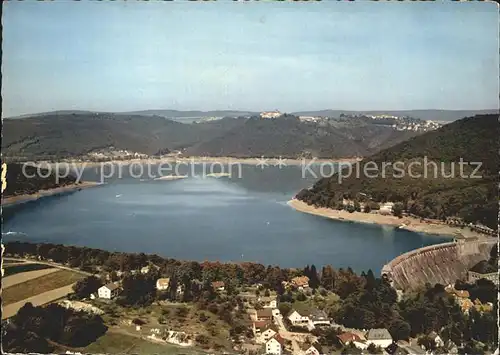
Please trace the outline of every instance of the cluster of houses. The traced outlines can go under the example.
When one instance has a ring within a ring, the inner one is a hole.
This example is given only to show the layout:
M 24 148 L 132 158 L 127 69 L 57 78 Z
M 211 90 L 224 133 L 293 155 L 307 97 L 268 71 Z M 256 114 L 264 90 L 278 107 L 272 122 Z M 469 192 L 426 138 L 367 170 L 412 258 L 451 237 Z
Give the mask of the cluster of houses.
M 371 329 L 365 334 L 358 334 L 351 332 L 347 332 L 341 333 L 338 338 L 341 344 L 345 346 L 351 344 L 358 348 L 362 350 L 366 349 L 372 344 L 377 347 L 384 349 L 391 345 L 393 343 L 393 339 L 388 330 L 384 328 L 378 329 Z
M 112 299 L 119 295 L 121 290 L 119 283 L 115 282 L 111 282 L 99 288 L 97 292 L 97 297 L 103 299 Z M 170 278 L 159 278 L 156 282 L 156 289 L 159 291 L 165 291 L 169 288 L 170 284 Z M 211 284 L 214 291 L 224 291 L 225 285 L 223 281 L 215 281 Z M 178 297 L 182 296 L 183 292 L 183 289 L 181 285 L 178 285 L 176 291 Z M 149 267 L 148 266 L 141 268 L 140 272 L 144 274 L 149 272 Z M 95 299 L 96 297 L 93 293 L 90 299 Z
M 456 290 L 453 285 L 448 285 L 445 289 L 446 292 L 454 296 L 461 309 L 464 314 L 469 314 L 470 310 L 474 307 L 480 313 L 493 311 L 493 303 L 489 302 L 483 304 L 479 299 L 475 299 L 473 302 L 470 298 L 470 293 L 466 290 Z

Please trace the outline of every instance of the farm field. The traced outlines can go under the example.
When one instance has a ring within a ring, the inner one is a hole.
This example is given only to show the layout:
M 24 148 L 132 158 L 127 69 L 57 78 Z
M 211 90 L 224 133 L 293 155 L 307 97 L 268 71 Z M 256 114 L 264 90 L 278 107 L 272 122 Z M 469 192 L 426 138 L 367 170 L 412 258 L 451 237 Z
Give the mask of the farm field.
M 5 276 L 2 280 L 2 286 L 4 290 L 9 287 L 13 286 L 17 284 L 23 283 L 36 278 L 58 271 L 58 269 L 54 268 L 48 268 L 15 274 L 9 276 Z
M 4 306 L 12 303 L 21 301 L 36 295 L 72 284 L 84 277 L 82 274 L 65 270 L 58 270 L 58 271 L 23 282 L 14 285 L 3 290 L 2 300 Z
M 24 263 L 14 262 L 16 263 L 12 263 L 5 265 L 4 266 L 4 270 L 3 277 L 5 277 L 17 274 L 31 271 L 47 269 L 52 268 L 50 265 L 34 263 Z
M 33 304 L 33 306 L 40 306 L 65 297 L 73 292 L 72 288 L 72 284 L 66 286 L 55 289 L 39 294 L 33 296 L 7 305 L 3 305 L 2 310 L 2 319 L 5 319 L 14 316 L 20 308 L 29 302 Z

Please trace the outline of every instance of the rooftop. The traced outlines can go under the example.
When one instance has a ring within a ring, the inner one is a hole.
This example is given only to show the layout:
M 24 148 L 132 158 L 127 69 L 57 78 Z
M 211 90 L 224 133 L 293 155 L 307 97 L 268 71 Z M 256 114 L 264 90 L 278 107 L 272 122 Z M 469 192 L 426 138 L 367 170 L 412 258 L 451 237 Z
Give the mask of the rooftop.
M 392 337 L 387 329 L 383 328 L 379 328 L 381 329 L 370 329 L 367 335 L 367 340 L 382 340 L 391 339 L 392 341 Z
M 116 289 L 118 289 L 119 286 L 117 284 L 111 283 L 109 283 L 103 286 L 104 287 L 105 287 L 112 291 Z
M 482 260 L 472 267 L 469 271 L 475 272 L 481 274 L 497 273 L 498 269 L 487 261 L 486 260 Z

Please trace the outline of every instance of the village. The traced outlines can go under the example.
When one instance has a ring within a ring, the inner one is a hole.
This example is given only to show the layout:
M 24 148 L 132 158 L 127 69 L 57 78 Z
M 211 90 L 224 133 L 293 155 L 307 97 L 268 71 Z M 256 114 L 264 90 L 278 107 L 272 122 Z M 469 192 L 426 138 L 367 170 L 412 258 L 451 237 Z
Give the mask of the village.
M 447 325 L 448 320 L 437 318 L 430 323 L 426 320 L 441 307 L 448 309 L 450 320 L 478 334 L 474 341 L 475 346 L 491 349 L 491 335 L 481 335 L 496 310 L 494 303 L 497 287 L 492 270 L 496 256 L 492 248 L 490 260 L 483 260 L 469 269 L 467 278 L 450 285 L 429 285 L 417 291 L 395 290 L 389 279 L 375 277 L 372 271 L 358 275 L 348 268 L 335 270 L 327 265 L 318 272 L 313 265 L 300 269 L 283 269 L 251 263 L 236 264 L 184 262 L 141 254 L 111 253 L 94 249 L 83 249 L 53 245 L 34 246 L 26 242 L 8 245 L 6 270 L 10 273 L 4 280 L 4 326 L 17 317 L 16 313 L 29 302 L 36 306 L 55 304 L 82 314 L 95 315 L 106 328 L 105 334 L 99 335 L 84 347 L 60 347 L 60 351 L 75 353 L 126 351 L 117 344 L 140 342 L 139 352 L 150 344 L 158 349 L 170 349 L 171 353 L 196 354 L 217 353 L 256 355 L 273 354 L 314 355 L 325 354 L 457 354 L 466 344 L 455 334 L 459 325 Z M 91 266 L 84 260 L 94 260 Z M 476 323 L 466 323 L 474 318 Z
M 341 351 L 319 343 L 317 334 L 328 329 L 335 330 L 337 344 L 344 348 L 356 349 L 360 354 L 433 354 L 432 349 L 428 349 L 416 339 L 395 342 L 387 328 L 365 329 L 357 329 L 347 328 L 334 322 L 325 311 L 308 303 L 305 308 L 303 302 L 300 307 L 293 307 L 282 315 L 279 299 L 275 292 L 259 292 L 262 288 L 262 284 L 256 284 L 252 287 L 256 292 L 242 292 L 238 294 L 245 302 L 253 337 L 232 347 L 238 353 L 283 355 L 281 354 L 314 355 L 341 353 Z M 151 332 L 146 337 L 149 341 L 165 342 L 183 346 L 193 346 L 196 342 L 196 334 L 190 334 L 180 330 L 163 329 L 160 324 L 156 327 L 144 327 L 141 322 L 129 321 L 129 325 L 133 326 L 138 333 L 144 334 L 144 330 Z M 470 300 L 468 291 L 456 290 L 453 285 L 447 285 L 445 291 L 454 297 L 463 313 L 467 315 L 472 308 L 479 312 L 491 312 L 494 306 L 491 302 L 482 304 L 478 299 Z M 90 294 L 90 300 L 112 300 L 119 296 L 121 288 L 119 281 L 109 283 L 99 288 L 96 293 Z M 311 294 L 312 290 L 309 286 L 309 278 L 305 276 L 298 276 L 282 283 L 285 289 L 300 294 Z M 446 342 L 433 330 L 427 336 L 433 343 L 432 348 L 445 347 L 452 354 L 458 354 L 457 345 L 450 341 Z M 161 292 L 169 289 L 171 285 L 170 278 L 157 278 L 156 289 Z M 224 281 L 212 281 L 211 286 L 217 294 L 224 294 L 226 290 Z M 67 307 L 81 307 L 86 303 L 65 301 Z M 145 274 L 150 272 L 151 265 L 137 270 L 131 272 Z M 86 305 L 88 311 L 103 314 L 96 306 Z M 180 297 L 183 293 L 183 287 L 178 285 L 175 292 Z M 470 272 L 471 277 L 477 277 L 474 272 Z M 118 272 L 118 277 L 123 273 Z

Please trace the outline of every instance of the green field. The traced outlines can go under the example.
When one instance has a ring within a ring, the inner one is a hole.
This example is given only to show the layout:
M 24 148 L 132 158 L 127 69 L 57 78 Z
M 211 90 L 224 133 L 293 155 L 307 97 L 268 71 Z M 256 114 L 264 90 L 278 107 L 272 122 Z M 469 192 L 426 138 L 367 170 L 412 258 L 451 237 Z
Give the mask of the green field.
M 43 264 L 29 263 L 28 264 L 22 265 L 16 265 L 8 266 L 10 265 L 4 265 L 4 273 L 4 277 L 10 276 L 13 275 L 24 272 L 39 270 L 50 268 L 52 268 L 52 266 Z M 4 260 L 4 264 L 7 262 L 5 261 Z
M 30 297 L 58 288 L 69 285 L 83 278 L 84 276 L 78 273 L 66 270 L 61 270 L 14 285 L 3 290 L 2 299 L 3 304 L 6 305 L 23 300 Z
M 120 333 L 114 333 L 109 331 L 95 342 L 82 349 L 83 353 L 126 354 L 140 354 L 149 355 L 153 354 L 170 355 L 179 355 L 183 354 L 188 355 L 200 355 L 205 353 L 196 351 L 189 348 L 183 348 L 167 344 L 156 344 L 140 338 Z

